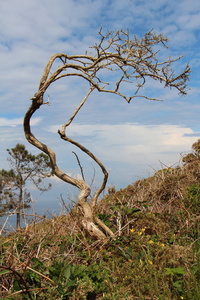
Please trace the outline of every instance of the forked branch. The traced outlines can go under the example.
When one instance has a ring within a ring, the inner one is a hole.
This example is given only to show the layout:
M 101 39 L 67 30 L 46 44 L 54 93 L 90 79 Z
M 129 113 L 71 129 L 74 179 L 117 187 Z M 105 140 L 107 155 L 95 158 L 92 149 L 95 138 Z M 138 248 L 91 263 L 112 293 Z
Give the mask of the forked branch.
M 66 135 L 66 129 L 71 123 L 91 93 L 95 89 L 100 92 L 112 93 L 122 97 L 129 103 L 132 99 L 137 97 L 152 100 L 161 100 L 144 94 L 138 94 L 148 79 L 158 80 L 163 86 L 177 89 L 180 95 L 185 95 L 187 92 L 187 81 L 189 80 L 190 68 L 188 64 L 180 74 L 176 74 L 170 66 L 175 62 L 181 58 L 181 56 L 176 59 L 172 59 L 169 57 L 163 61 L 159 61 L 159 52 L 154 48 L 160 44 L 166 48 L 167 38 L 161 34 L 157 35 L 151 31 L 146 33 L 144 37 L 140 39 L 135 36 L 132 40 L 128 32 L 122 31 L 110 32 L 109 30 L 105 36 L 100 29 L 100 41 L 91 48 L 91 53 L 83 55 L 69 55 L 62 53 L 55 53 L 49 60 L 46 66 L 37 91 L 31 99 L 32 103 L 24 118 L 24 129 L 27 140 L 35 146 L 49 155 L 51 162 L 52 169 L 55 175 L 66 182 L 76 186 L 80 191 L 78 198 L 78 204 L 82 209 L 84 217 L 82 221 L 84 227 L 92 234 L 99 238 L 104 238 L 106 233 L 113 236 L 113 232 L 94 215 L 95 208 L 99 195 L 105 188 L 108 176 L 108 174 L 104 166 L 97 157 L 82 145 L 77 142 Z M 78 76 L 85 80 L 89 83 L 89 91 L 85 97 L 78 106 L 68 121 L 63 124 L 62 129 L 57 131 L 62 139 L 73 144 L 79 148 L 94 160 L 99 166 L 104 174 L 104 178 L 101 186 L 94 195 L 91 207 L 87 202 L 87 198 L 90 194 L 90 186 L 83 180 L 79 180 L 71 177 L 60 170 L 57 165 L 55 153 L 47 146 L 43 144 L 32 134 L 30 124 L 30 119 L 37 109 L 44 104 L 44 94 L 50 85 L 60 79 L 69 76 Z M 133 85 L 133 91 L 128 95 L 126 87 L 127 81 Z M 59 63 L 56 68 L 53 66 Z M 102 228 L 100 230 L 97 225 Z

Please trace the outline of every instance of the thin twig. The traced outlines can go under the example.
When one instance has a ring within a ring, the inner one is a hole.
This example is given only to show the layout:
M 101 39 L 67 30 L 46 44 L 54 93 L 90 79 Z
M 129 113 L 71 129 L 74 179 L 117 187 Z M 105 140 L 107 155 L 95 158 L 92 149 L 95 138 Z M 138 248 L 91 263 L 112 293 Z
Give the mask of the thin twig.
M 73 151 L 72 152 L 76 157 L 78 164 L 80 168 L 81 174 L 84 181 L 85 181 L 83 170 L 82 165 L 81 167 L 80 161 L 77 154 Z

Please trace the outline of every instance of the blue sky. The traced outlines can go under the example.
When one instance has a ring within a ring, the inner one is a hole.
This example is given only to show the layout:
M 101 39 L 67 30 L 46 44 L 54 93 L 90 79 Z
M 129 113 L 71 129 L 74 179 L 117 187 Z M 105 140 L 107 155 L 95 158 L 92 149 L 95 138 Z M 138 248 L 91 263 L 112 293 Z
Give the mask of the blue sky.
M 83 54 L 98 41 L 98 31 L 102 25 L 104 31 L 111 30 L 129 29 L 130 35 L 137 35 L 141 37 L 153 28 L 156 33 L 162 33 L 169 38 L 169 50 L 164 49 L 163 55 L 174 57 L 185 54 L 184 58 L 175 64 L 176 68 L 181 71 L 189 61 L 192 71 L 190 83 L 187 97 L 179 97 L 176 90 L 164 89 L 155 82 L 145 86 L 156 98 L 162 98 L 165 102 L 155 102 L 137 99 L 128 104 L 118 96 L 94 93 L 89 98 L 69 129 L 69 136 L 84 144 L 102 161 L 109 171 L 109 178 L 108 185 L 114 185 L 118 188 L 122 188 L 140 178 L 144 177 L 163 166 L 176 165 L 180 160 L 180 154 L 190 151 L 192 145 L 200 136 L 199 114 L 200 110 L 199 96 L 200 66 L 200 5 L 199 0 L 137 0 L 94 0 L 33 0 L 1 0 L 0 5 L 0 119 L 0 168 L 9 168 L 6 158 L 7 154 L 6 149 L 13 147 L 18 143 L 24 143 L 30 152 L 37 154 L 38 150 L 26 142 L 22 127 L 22 122 L 24 115 L 30 104 L 30 99 L 36 91 L 45 66 L 50 56 L 57 52 L 63 52 L 67 54 Z M 70 115 L 87 92 L 88 85 L 80 80 L 67 78 L 49 89 L 51 105 L 42 107 L 35 115 L 33 121 L 33 128 L 34 134 L 55 151 L 60 168 L 73 176 L 79 176 L 80 171 L 72 151 L 76 151 L 82 163 L 88 183 L 92 180 L 94 169 L 95 173 L 94 189 L 98 187 L 102 177 L 98 167 L 73 147 L 60 140 L 57 131 Z M 67 193 L 71 188 L 61 183 L 57 179 L 53 179 L 53 189 L 48 193 L 48 197 L 54 204 L 61 193 Z

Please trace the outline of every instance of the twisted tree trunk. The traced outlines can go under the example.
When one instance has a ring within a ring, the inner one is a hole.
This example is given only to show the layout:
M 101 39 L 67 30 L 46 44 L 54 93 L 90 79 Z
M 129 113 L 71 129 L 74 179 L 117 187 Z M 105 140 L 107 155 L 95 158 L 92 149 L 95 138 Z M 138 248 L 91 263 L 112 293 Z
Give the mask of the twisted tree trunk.
M 108 31 L 107 35 L 103 35 L 102 30 L 99 31 L 100 39 L 99 43 L 92 47 L 94 54 L 76 55 L 68 55 L 64 53 L 55 53 L 49 60 L 45 68 L 40 82 L 38 91 L 32 99 L 32 103 L 24 118 L 24 129 L 27 140 L 32 144 L 47 154 L 50 158 L 53 173 L 62 180 L 77 187 L 80 191 L 78 198 L 78 204 L 83 215 L 82 224 L 87 231 L 98 239 L 106 238 L 105 232 L 108 236 L 113 236 L 113 232 L 95 216 L 95 208 L 99 195 L 104 189 L 106 185 L 108 174 L 102 163 L 87 149 L 66 135 L 66 127 L 70 125 L 72 121 L 92 91 L 95 89 L 100 92 L 111 93 L 120 96 L 128 102 L 137 97 L 152 100 L 160 100 L 144 94 L 138 94 L 140 90 L 144 87 L 147 79 L 153 79 L 162 83 L 165 87 L 176 88 L 181 95 L 186 95 L 187 91 L 187 82 L 191 71 L 188 64 L 181 73 L 176 75 L 170 65 L 178 60 L 183 56 L 174 59 L 168 58 L 164 61 L 160 61 L 157 56 L 158 51 L 155 51 L 154 46 L 160 44 L 165 47 L 168 39 L 161 34 L 157 35 L 151 31 L 145 34 L 143 38 L 139 39 L 135 36 L 132 40 L 129 35 L 129 31 L 125 32 L 124 30 L 113 32 Z M 51 84 L 60 79 L 70 76 L 75 76 L 86 80 L 89 84 L 89 91 L 77 108 L 67 123 L 63 125 L 61 131 L 57 131 L 62 139 L 75 145 L 92 158 L 99 166 L 104 174 L 104 178 L 101 186 L 94 195 L 91 205 L 88 204 L 87 199 L 90 194 L 90 188 L 85 181 L 72 178 L 58 168 L 55 153 L 47 146 L 38 141 L 31 132 L 30 125 L 30 120 L 35 111 L 42 105 L 48 103 L 43 102 L 43 95 Z M 109 82 L 105 82 L 101 77 L 101 70 L 108 72 L 117 71 L 115 77 L 110 76 Z M 126 89 L 121 88 L 123 84 L 128 82 L 132 83 L 134 80 L 135 86 L 134 91 L 129 94 L 125 94 Z M 60 61 L 55 70 L 51 67 L 56 61 Z
M 88 233 L 98 239 L 106 239 L 106 234 L 110 236 L 114 235 L 112 231 L 95 216 L 95 211 L 93 207 L 88 204 L 87 199 L 90 194 L 91 190 L 88 184 L 83 180 L 79 180 L 71 177 L 59 169 L 56 162 L 56 156 L 53 150 L 44 144 L 37 140 L 35 136 L 32 134 L 30 126 L 30 120 L 35 111 L 43 104 L 43 95 L 37 96 L 37 93 L 32 100 L 32 104 L 28 110 L 25 116 L 24 121 L 24 130 L 26 138 L 30 143 L 48 155 L 50 159 L 51 165 L 53 172 L 56 176 L 62 180 L 75 186 L 80 190 L 77 201 L 78 206 L 82 209 L 79 210 L 82 212 L 82 224 L 84 228 L 88 231 Z

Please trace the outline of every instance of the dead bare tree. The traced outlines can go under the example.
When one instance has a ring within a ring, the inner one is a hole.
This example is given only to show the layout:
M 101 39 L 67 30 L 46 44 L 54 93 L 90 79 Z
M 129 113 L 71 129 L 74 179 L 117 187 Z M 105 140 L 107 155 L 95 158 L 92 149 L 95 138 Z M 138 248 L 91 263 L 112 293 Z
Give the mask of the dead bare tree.
M 55 53 L 49 60 L 45 68 L 39 86 L 39 88 L 32 99 L 32 103 L 25 116 L 24 121 L 24 129 L 27 140 L 32 144 L 44 152 L 50 157 L 53 173 L 62 180 L 77 187 L 80 191 L 77 202 L 81 210 L 80 216 L 83 226 L 90 234 L 98 239 L 106 238 L 106 236 L 113 236 L 113 232 L 95 215 L 95 208 L 99 195 L 105 188 L 108 176 L 108 174 L 104 166 L 97 157 L 82 145 L 77 142 L 66 135 L 66 129 L 71 123 L 93 90 L 98 90 L 99 92 L 112 93 L 121 96 L 129 103 L 133 98 L 140 97 L 150 100 L 159 100 L 139 93 L 148 78 L 158 81 L 164 85 L 164 87 L 176 88 L 181 95 L 186 95 L 187 80 L 189 80 L 190 69 L 189 65 L 178 75 L 171 69 L 171 65 L 183 56 L 173 59 L 169 58 L 160 62 L 158 58 L 159 54 L 154 47 L 161 44 L 166 48 L 167 38 L 161 34 L 157 35 L 151 31 L 145 35 L 142 39 L 135 37 L 131 39 L 128 31 L 124 31 L 110 32 L 109 30 L 105 36 L 100 29 L 100 42 L 91 48 L 91 52 L 84 55 L 69 55 L 62 53 Z M 104 178 L 101 186 L 94 195 L 90 204 L 86 201 L 91 192 L 89 185 L 83 180 L 79 180 L 71 177 L 59 169 L 56 162 L 56 155 L 48 146 L 40 142 L 31 132 L 30 121 L 31 117 L 40 106 L 46 104 L 44 101 L 44 94 L 50 85 L 60 79 L 69 76 L 78 76 L 89 82 L 89 90 L 70 118 L 62 127 L 58 132 L 61 138 L 66 141 L 75 145 L 92 158 L 99 166 L 104 174 Z M 123 84 L 134 81 L 135 87 L 134 93 L 130 96 L 126 95 L 123 89 Z M 105 73 L 112 72 L 110 76 L 111 80 L 113 72 L 119 77 L 114 82 L 105 82 L 100 74 L 102 69 Z M 53 67 L 56 63 L 56 70 L 53 72 Z M 57 67 L 57 62 L 62 65 Z

